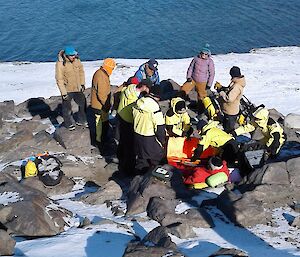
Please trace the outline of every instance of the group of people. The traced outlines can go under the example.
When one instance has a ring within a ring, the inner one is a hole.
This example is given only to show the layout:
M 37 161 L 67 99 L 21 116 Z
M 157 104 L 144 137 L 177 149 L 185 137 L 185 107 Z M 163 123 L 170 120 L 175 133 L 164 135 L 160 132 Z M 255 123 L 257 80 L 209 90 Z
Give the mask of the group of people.
M 194 131 L 188 111 L 187 104 L 188 95 L 194 87 L 196 89 L 198 101 L 198 114 L 205 114 L 205 119 L 201 119 L 197 125 L 197 129 L 200 137 L 198 145 L 191 160 L 195 161 L 201 157 L 201 153 L 209 147 L 220 148 L 220 157 L 230 166 L 237 166 L 242 169 L 243 165 L 240 161 L 241 146 L 236 138 L 243 133 L 252 132 L 258 127 L 264 136 L 263 144 L 268 155 L 272 157 L 278 154 L 285 140 L 284 133 L 279 123 L 271 118 L 267 109 L 263 107 L 256 108 L 249 117 L 244 118 L 242 122 L 238 122 L 241 114 L 240 103 L 246 83 L 239 67 L 233 66 L 229 72 L 231 79 L 228 86 L 224 87 L 219 83 L 215 82 L 215 94 L 210 90 L 213 84 L 215 75 L 215 68 L 209 45 L 205 45 L 191 62 L 187 71 L 186 82 L 181 86 L 180 90 L 170 101 L 170 108 L 164 115 L 159 105 L 160 95 L 160 79 L 158 71 L 158 63 L 154 58 L 141 65 L 134 75 L 121 85 L 113 97 L 119 134 L 117 150 L 120 171 L 129 176 L 146 173 L 149 169 L 166 162 L 166 150 L 168 137 L 191 137 Z M 85 85 L 84 69 L 79 59 L 77 51 L 73 47 L 69 46 L 59 52 L 56 64 L 56 81 L 62 96 L 62 112 L 65 126 L 70 130 L 75 130 L 75 125 L 72 121 L 71 99 L 79 105 L 79 114 L 76 124 L 80 126 L 87 126 L 85 110 L 86 106 L 86 100 L 84 95 Z M 101 152 L 105 154 L 105 144 L 108 140 L 109 120 L 109 115 L 112 110 L 112 102 L 110 77 L 117 64 L 112 58 L 106 58 L 99 69 L 93 75 L 91 91 L 91 102 L 95 123 L 95 141 Z

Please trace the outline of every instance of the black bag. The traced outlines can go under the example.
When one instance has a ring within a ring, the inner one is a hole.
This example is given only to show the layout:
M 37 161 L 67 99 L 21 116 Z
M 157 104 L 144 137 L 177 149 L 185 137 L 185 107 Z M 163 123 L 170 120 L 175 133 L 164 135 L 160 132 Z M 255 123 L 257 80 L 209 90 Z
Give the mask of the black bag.
M 43 155 L 45 156 L 40 156 L 36 158 L 36 165 L 38 169 L 38 175 L 39 179 L 43 182 L 44 185 L 49 186 L 54 186 L 60 183 L 61 180 L 63 175 L 64 175 L 62 171 L 61 170 L 62 164 L 60 160 L 56 157 L 51 155 Z

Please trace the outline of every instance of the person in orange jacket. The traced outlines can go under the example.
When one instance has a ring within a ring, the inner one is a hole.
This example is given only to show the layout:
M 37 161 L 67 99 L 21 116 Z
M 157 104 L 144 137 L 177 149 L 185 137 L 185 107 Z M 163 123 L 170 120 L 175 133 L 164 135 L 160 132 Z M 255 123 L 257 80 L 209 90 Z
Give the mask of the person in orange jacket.
M 113 71 L 116 66 L 114 59 L 110 58 L 106 58 L 104 61 L 102 66 L 94 73 L 92 81 L 91 96 L 91 107 L 93 111 L 95 116 L 96 134 L 96 142 L 97 146 L 101 148 L 101 152 L 103 151 L 103 147 L 104 143 L 108 140 L 107 136 L 109 125 L 109 113 L 111 106 L 111 90 L 110 77 Z

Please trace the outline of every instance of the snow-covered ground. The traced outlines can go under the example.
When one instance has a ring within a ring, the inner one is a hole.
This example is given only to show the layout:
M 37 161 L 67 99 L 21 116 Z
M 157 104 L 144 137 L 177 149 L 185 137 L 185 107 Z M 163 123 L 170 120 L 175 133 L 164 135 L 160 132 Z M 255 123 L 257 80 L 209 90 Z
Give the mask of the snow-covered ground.
M 64 196 L 54 197 L 62 206 L 72 211 L 78 218 L 87 217 L 96 224 L 85 228 L 72 228 L 56 237 L 27 240 L 18 237 L 17 240 L 15 256 L 42 257 L 60 256 L 69 257 L 89 257 L 104 256 L 117 257 L 122 256 L 128 242 L 133 239 L 135 234 L 143 238 L 150 230 L 159 225 L 157 222 L 140 219 L 134 220 L 114 216 L 105 205 L 93 206 L 87 205 L 77 201 L 72 201 L 70 197 L 81 191 L 77 188 L 75 192 Z M 245 95 L 256 104 L 264 103 L 268 108 L 275 108 L 284 114 L 293 113 L 300 113 L 299 105 L 300 95 L 300 47 L 277 48 L 259 49 L 247 54 L 230 54 L 213 56 L 216 68 L 216 75 L 215 80 L 226 86 L 229 82 L 229 69 L 234 65 L 239 66 L 246 78 L 247 84 Z M 211 207 L 209 211 L 217 227 L 210 229 L 195 228 L 197 237 L 185 240 L 171 236 L 179 248 L 185 255 L 190 257 L 207 256 L 222 247 L 235 247 L 243 250 L 253 257 L 273 257 L 300 256 L 299 244 L 292 240 L 300 237 L 299 229 L 289 227 L 287 218 L 290 214 L 297 217 L 300 213 L 295 213 L 290 209 L 278 209 L 274 210 L 273 226 L 258 225 L 253 228 L 243 228 L 235 226 L 216 208 Z M 49 97 L 53 95 L 60 95 L 54 80 L 55 63 L 0 63 L 0 101 L 13 99 L 17 104 L 31 97 Z M 176 60 L 159 60 L 159 71 L 162 80 L 170 78 L 181 84 L 185 81 L 185 73 L 192 58 Z M 146 60 L 135 60 L 117 59 L 118 66 L 111 78 L 112 84 L 119 85 L 129 77 L 133 75 L 138 66 Z M 86 73 L 86 85 L 90 86 L 92 75 L 103 61 L 83 62 Z M 19 200 L 17 195 L 8 192 L 0 196 L 0 205 Z M 175 209 L 180 213 L 192 206 L 183 203 Z M 214 197 L 215 191 L 207 192 L 206 198 Z M 203 197 L 195 200 L 201 202 Z
M 239 66 L 246 79 L 247 85 L 245 89 L 245 95 L 257 105 L 263 103 L 270 108 L 275 108 L 284 114 L 292 113 L 300 113 L 299 107 L 300 93 L 300 47 L 282 47 L 276 48 L 257 49 L 250 53 L 238 54 L 233 53 L 224 55 L 219 55 L 213 56 L 216 69 L 215 81 L 218 81 L 226 87 L 230 81 L 229 71 L 232 66 Z M 49 97 L 53 95 L 60 95 L 55 82 L 55 63 L 23 63 L 0 63 L 0 102 L 6 100 L 14 100 L 17 104 L 31 97 Z M 186 59 L 168 60 L 159 60 L 159 71 L 161 80 L 170 78 L 182 85 L 185 81 L 185 75 L 191 58 Z M 133 76 L 139 65 L 147 60 L 137 59 L 117 59 L 118 67 L 113 73 L 111 77 L 111 81 L 113 85 L 120 85 L 131 76 Z M 102 61 L 83 62 L 86 74 L 86 86 L 90 87 L 93 74 L 101 64 Z

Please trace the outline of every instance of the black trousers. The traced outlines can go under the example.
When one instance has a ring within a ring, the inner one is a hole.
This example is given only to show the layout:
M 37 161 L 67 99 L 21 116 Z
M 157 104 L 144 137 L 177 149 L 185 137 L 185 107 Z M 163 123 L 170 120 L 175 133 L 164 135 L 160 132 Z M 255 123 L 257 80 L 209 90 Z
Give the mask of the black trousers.
M 133 124 L 125 121 L 121 118 L 118 115 L 119 135 L 119 142 L 117 150 L 117 156 L 119 160 L 119 170 L 129 176 L 133 176 L 134 175 L 135 163 L 136 159 L 134 147 L 134 131 Z
M 62 113 L 64 121 L 65 126 L 68 127 L 73 123 L 72 120 L 72 108 L 71 104 L 72 98 L 78 106 L 79 107 L 78 114 L 78 122 L 85 122 L 86 120 L 86 103 L 85 94 L 84 96 L 83 92 L 71 92 L 67 94 L 69 95 L 68 96 L 67 100 L 62 99 Z
M 237 120 L 238 115 L 229 115 L 224 113 L 223 122 L 223 127 L 225 132 L 229 133 L 233 131 Z

